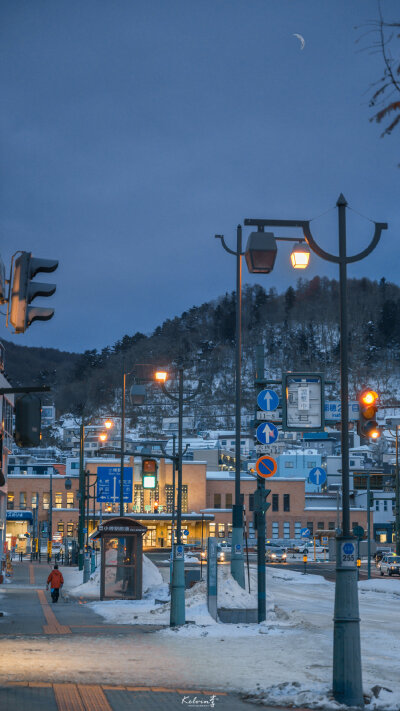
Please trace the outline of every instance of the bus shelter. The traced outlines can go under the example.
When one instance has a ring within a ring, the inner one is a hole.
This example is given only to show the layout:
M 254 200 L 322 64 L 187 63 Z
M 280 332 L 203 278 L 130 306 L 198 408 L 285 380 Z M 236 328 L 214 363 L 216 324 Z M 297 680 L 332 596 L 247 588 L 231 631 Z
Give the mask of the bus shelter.
M 146 532 L 147 528 L 130 517 L 117 517 L 100 524 L 96 532 L 90 536 L 91 540 L 100 540 L 101 548 L 100 600 L 117 599 L 142 599 L 142 591 L 143 548 L 142 546 L 143 536 Z

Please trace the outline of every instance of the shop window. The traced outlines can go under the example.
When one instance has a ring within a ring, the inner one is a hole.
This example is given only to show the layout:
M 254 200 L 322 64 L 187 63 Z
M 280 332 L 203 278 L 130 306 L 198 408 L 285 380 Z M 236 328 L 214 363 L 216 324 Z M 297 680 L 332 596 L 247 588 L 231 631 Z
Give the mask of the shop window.
M 55 508 L 62 508 L 62 493 L 59 492 L 55 494 Z
M 232 493 L 227 493 L 225 497 L 225 506 L 228 510 L 228 508 L 232 508 Z
M 290 494 L 284 494 L 283 501 L 283 508 L 284 512 L 290 512 Z
M 68 491 L 70 492 L 67 492 L 67 508 L 73 508 L 74 506 L 74 494 L 72 491 Z
M 273 494 L 272 497 L 272 511 L 276 512 L 279 511 L 279 495 L 277 494 Z
M 7 509 L 11 509 L 10 510 L 14 509 L 14 493 L 12 492 L 8 492 L 7 499 Z
M 49 493 L 43 493 L 43 509 L 47 510 L 49 509 L 50 497 Z
M 26 505 L 27 497 L 26 492 L 20 492 L 19 503 L 19 509 L 22 510 L 26 510 Z
M 216 509 L 220 509 L 221 507 L 221 494 L 219 493 L 214 493 L 214 503 L 213 508 Z

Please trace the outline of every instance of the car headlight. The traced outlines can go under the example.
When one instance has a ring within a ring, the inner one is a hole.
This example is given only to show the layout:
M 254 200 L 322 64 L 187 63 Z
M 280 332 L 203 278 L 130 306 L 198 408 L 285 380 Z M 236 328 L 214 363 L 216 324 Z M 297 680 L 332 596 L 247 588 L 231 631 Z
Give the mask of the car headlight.
M 220 559 L 223 560 L 224 560 L 224 556 L 225 558 L 224 553 L 221 553 Z
M 276 554 L 274 553 L 272 553 L 271 556 L 271 558 L 276 558 Z
M 286 557 L 286 554 L 283 554 L 282 557 L 282 559 L 286 559 L 287 555 Z

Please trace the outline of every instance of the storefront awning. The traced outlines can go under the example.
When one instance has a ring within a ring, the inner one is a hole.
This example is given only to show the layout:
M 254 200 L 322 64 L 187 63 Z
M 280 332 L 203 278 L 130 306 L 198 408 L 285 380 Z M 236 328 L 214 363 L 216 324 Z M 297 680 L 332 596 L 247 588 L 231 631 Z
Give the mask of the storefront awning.
M 7 510 L 6 517 L 7 521 L 29 521 L 31 524 L 33 521 L 33 515 L 31 511 L 15 510 Z

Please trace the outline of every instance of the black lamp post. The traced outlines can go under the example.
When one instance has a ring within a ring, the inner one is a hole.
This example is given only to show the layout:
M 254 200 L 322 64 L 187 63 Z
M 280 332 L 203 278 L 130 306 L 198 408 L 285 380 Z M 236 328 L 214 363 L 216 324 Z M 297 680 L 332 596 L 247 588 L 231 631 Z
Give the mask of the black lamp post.
M 350 706 L 363 707 L 363 702 L 359 618 L 356 555 L 356 540 L 350 529 L 348 409 L 348 330 L 347 307 L 347 265 L 361 260 L 370 254 L 379 242 L 382 230 L 387 229 L 387 223 L 375 223 L 374 235 L 368 247 L 358 254 L 348 257 L 346 247 L 346 201 L 342 193 L 337 200 L 338 213 L 339 255 L 332 255 L 321 248 L 311 234 L 310 221 L 298 220 L 261 220 L 245 219 L 245 225 L 256 225 L 259 230 L 265 227 L 294 227 L 301 228 L 308 246 L 321 258 L 339 265 L 340 309 L 340 368 L 342 424 L 341 435 L 342 477 L 342 530 L 336 540 L 336 578 L 334 624 L 333 674 L 333 693 L 336 700 Z

